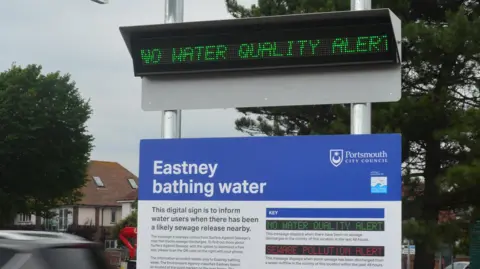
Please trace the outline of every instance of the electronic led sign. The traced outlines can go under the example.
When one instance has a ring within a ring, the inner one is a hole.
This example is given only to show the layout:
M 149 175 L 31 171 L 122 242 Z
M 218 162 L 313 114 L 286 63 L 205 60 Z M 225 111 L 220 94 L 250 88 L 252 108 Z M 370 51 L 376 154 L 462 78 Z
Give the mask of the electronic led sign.
M 133 59 L 135 75 L 142 76 L 180 73 L 196 73 L 201 72 L 288 68 L 389 63 L 398 63 L 396 41 L 389 16 L 359 16 L 335 18 L 325 17 L 325 13 L 302 15 L 269 17 L 261 18 L 159 25 L 121 28 Z
M 315 220 L 266 220 L 266 230 L 288 230 L 321 231 L 385 231 L 385 225 L 384 221 L 353 221 L 323 220 L 319 221 Z
M 265 250 L 265 254 L 270 255 L 304 255 L 327 256 L 361 256 L 366 257 L 370 256 L 383 257 L 385 256 L 385 246 L 365 246 L 323 245 L 266 245 Z

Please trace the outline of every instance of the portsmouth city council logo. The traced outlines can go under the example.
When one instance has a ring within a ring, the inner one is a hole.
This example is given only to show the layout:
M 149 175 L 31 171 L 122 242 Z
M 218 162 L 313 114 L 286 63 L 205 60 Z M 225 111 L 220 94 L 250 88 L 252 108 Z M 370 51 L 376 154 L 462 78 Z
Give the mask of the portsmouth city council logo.
M 367 152 L 361 151 L 353 151 L 341 149 L 330 149 L 330 154 L 329 159 L 331 163 L 334 167 L 338 167 L 343 164 L 345 165 L 358 164 L 386 163 L 388 163 L 388 156 L 387 152 L 383 150 L 379 151 Z
M 337 167 L 342 164 L 343 160 L 344 152 L 342 149 L 331 149 L 330 152 L 330 161 L 333 166 Z

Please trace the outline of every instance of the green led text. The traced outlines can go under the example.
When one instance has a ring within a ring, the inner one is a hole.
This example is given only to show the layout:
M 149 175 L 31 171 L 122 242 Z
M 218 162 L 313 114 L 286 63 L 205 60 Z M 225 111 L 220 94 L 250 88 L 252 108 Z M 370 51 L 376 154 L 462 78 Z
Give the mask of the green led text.
M 161 50 L 159 49 L 142 49 L 140 52 L 142 61 L 146 64 L 158 64 L 161 62 L 162 54 Z
M 371 35 L 366 36 L 327 38 L 313 39 L 304 39 L 280 41 L 248 42 L 237 44 L 226 44 L 194 45 L 179 47 L 167 47 L 163 48 L 157 47 L 140 49 L 139 55 L 143 65 L 180 64 L 198 63 L 253 60 L 281 58 L 326 57 L 330 57 L 342 55 L 363 54 L 375 54 L 388 52 L 389 48 L 389 38 L 385 35 Z
M 388 41 L 387 36 L 383 35 L 384 36 L 362 36 L 352 40 L 351 38 L 337 38 L 333 41 L 332 46 L 332 53 L 337 54 L 345 54 L 371 52 L 377 52 L 384 51 L 388 49 Z
M 172 57 L 172 63 L 190 62 L 199 61 L 216 61 L 223 60 L 227 59 L 226 53 L 229 48 L 225 45 L 211 45 L 209 46 L 203 46 L 187 47 L 173 48 L 171 53 Z

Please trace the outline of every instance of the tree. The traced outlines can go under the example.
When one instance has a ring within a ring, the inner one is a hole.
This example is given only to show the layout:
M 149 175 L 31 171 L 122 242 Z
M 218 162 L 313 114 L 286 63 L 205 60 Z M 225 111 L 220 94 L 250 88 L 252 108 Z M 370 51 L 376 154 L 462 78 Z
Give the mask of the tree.
M 403 205 L 405 223 L 404 234 L 415 241 L 416 248 L 415 269 L 430 269 L 434 267 L 434 252 L 441 242 L 450 242 L 461 233 L 461 226 L 455 221 L 439 224 L 439 212 L 446 211 L 461 212 L 480 204 L 478 194 L 480 190 L 480 159 L 478 147 L 480 139 L 479 132 L 480 121 L 479 114 L 480 100 L 478 87 L 480 83 L 479 69 L 480 41 L 480 1 L 442 0 L 433 1 L 407 0 L 373 0 L 373 7 L 390 7 L 403 21 L 403 60 L 402 99 L 395 103 L 373 104 L 372 132 L 401 132 L 403 139 L 403 160 L 407 167 L 403 181 L 406 193 Z M 270 135 L 296 135 L 344 133 L 348 130 L 349 118 L 349 106 L 306 106 L 300 107 L 252 108 L 239 109 L 245 116 L 236 121 L 236 129 L 249 133 L 260 133 Z M 241 6 L 234 0 L 226 0 L 227 10 L 236 18 L 349 9 L 349 1 L 327 0 L 260 0 L 249 8 Z
M 42 67 L 37 65 L 29 65 L 24 68 L 13 64 L 10 69 L 0 74 L 0 142 L 0 195 L 1 203 L 10 204 L 10 214 L 19 212 L 28 213 L 32 212 L 41 215 L 44 211 L 65 202 L 72 203 L 71 199 L 78 199 L 78 189 L 85 184 L 87 167 L 93 139 L 86 129 L 86 123 L 92 112 L 88 101 L 84 100 L 69 75 L 62 75 L 58 72 L 42 74 Z
M 137 227 L 137 211 L 138 199 L 133 203 L 132 204 L 132 210 L 130 214 L 125 218 L 123 219 L 113 228 L 112 233 L 113 238 L 118 238 L 121 229 L 122 229 L 126 227 Z M 117 240 L 118 244 L 122 246 L 123 244 L 121 241 Z

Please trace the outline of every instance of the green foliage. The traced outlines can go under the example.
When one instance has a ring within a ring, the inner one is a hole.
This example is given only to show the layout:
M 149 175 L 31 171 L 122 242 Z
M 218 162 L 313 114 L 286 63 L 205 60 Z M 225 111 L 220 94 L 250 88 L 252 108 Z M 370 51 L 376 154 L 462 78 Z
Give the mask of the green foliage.
M 462 237 L 455 246 L 454 251 L 455 255 L 464 255 L 468 256 L 470 251 L 470 241 L 468 237 Z
M 452 243 L 460 238 L 465 238 L 465 222 L 469 221 L 468 216 L 438 224 L 440 212 L 453 211 L 460 214 L 480 205 L 480 115 L 480 74 L 479 70 L 480 52 L 480 1 L 469 1 L 373 0 L 373 7 L 390 7 L 403 21 L 402 99 L 397 103 L 373 104 L 372 130 L 379 133 L 400 132 L 403 140 L 402 151 L 405 168 L 403 180 L 405 195 L 403 202 L 404 235 L 415 241 L 416 247 L 415 269 L 433 269 L 434 251 L 438 249 L 441 243 Z M 349 133 L 349 106 L 341 105 L 256 108 L 239 109 L 245 116 L 236 121 L 236 129 L 251 134 L 282 135 L 299 135 Z M 349 9 L 349 1 L 307 0 L 259 0 L 257 4 L 248 8 L 240 6 L 235 0 L 226 0 L 228 12 L 238 18 Z
M 253 5 L 249 8 L 246 8 L 238 4 L 237 0 L 226 0 L 227 8 L 230 14 L 231 14 L 236 18 L 255 17 L 264 16 L 283 15 L 292 14 L 307 13 L 328 11 L 337 10 L 346 10 L 350 8 L 350 1 L 346 0 L 287 0 L 283 1 L 275 0 L 259 0 L 257 5 Z
M 79 198 L 78 189 L 85 184 L 85 175 L 93 140 L 92 136 L 87 133 L 86 123 L 92 113 L 89 103 L 83 99 L 69 75 L 62 75 L 58 72 L 43 74 L 41 66 L 29 65 L 24 68 L 13 64 L 10 69 L 0 73 L 0 138 L 0 181 L 0 204 L 9 204 L 13 212 L 38 213 L 63 203 L 70 203 Z
M 112 236 L 115 238 L 119 238 L 118 237 L 120 230 L 126 227 L 137 227 L 137 212 L 138 211 L 134 210 L 125 218 L 117 224 L 114 228 L 112 232 Z
M 121 229 L 125 227 L 137 227 L 137 210 L 138 198 L 132 205 L 132 212 L 125 218 L 118 223 L 112 230 L 112 236 L 117 239 Z M 119 240 L 118 239 L 118 243 L 121 247 L 124 244 Z
M 137 199 L 132 203 L 131 208 L 135 210 L 138 208 L 138 199 Z

